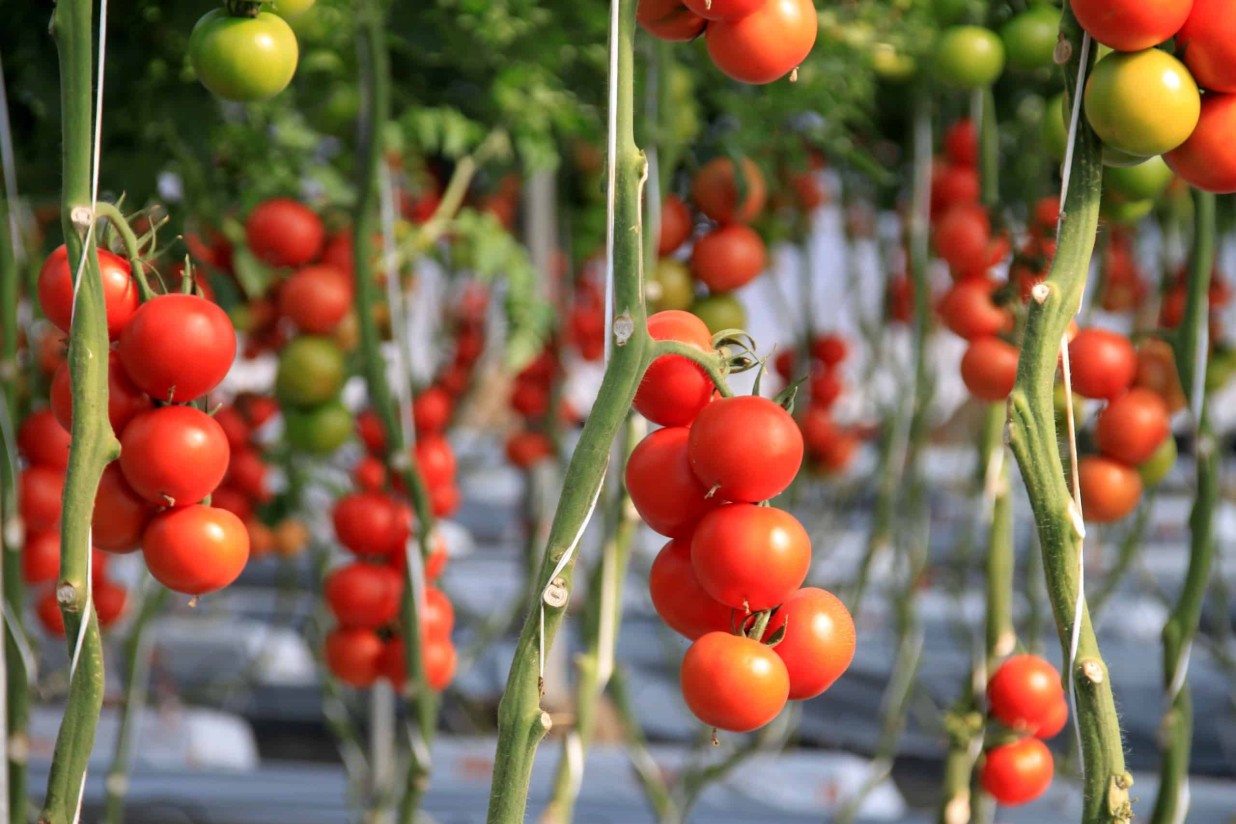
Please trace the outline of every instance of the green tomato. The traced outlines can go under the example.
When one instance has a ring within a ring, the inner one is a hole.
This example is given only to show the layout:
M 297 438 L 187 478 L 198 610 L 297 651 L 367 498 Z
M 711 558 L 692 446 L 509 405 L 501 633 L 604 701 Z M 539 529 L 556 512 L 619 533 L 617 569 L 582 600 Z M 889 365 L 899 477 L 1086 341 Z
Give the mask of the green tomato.
M 1224 387 L 1236 372 L 1236 350 L 1224 348 L 1216 348 L 1211 355 L 1207 363 L 1205 382 L 1207 391 L 1215 391 Z
M 273 7 L 275 12 L 282 17 L 289 19 L 293 19 L 298 18 L 314 6 L 316 0 L 275 0 Z
M 1051 67 L 1054 63 L 1054 51 L 1059 38 L 1061 19 L 1061 10 L 1050 6 L 1038 5 L 1016 15 L 1001 27 L 1000 34 L 1006 52 L 1008 65 L 1015 69 L 1028 72 Z
M 934 66 L 937 76 L 946 83 L 965 89 L 986 88 L 998 79 L 1003 69 L 1005 60 L 1004 47 L 999 37 L 992 31 L 982 26 L 953 26 L 944 31 L 937 42 L 934 57 Z
M 1127 153 L 1108 145 L 1104 144 L 1102 148 L 1102 161 L 1105 166 L 1117 168 L 1126 168 L 1136 166 L 1150 159 L 1146 156 Z
M 1066 106 L 1066 97 L 1063 91 L 1047 100 L 1044 110 L 1041 135 L 1044 146 L 1052 158 L 1059 162 L 1063 162 L 1067 151 L 1068 133 Z
M 1177 445 L 1174 437 L 1169 434 L 1160 446 L 1148 460 L 1137 467 L 1140 476 L 1145 487 L 1154 487 L 1163 481 L 1170 473 L 1176 462 L 1178 453 Z
M 713 335 L 725 329 L 743 329 L 746 324 L 746 312 L 742 303 L 735 295 L 728 293 L 705 296 L 697 300 L 691 307 L 690 311 L 702 320 Z
M 314 407 L 336 398 L 343 386 L 346 376 L 345 357 L 339 346 L 329 338 L 303 334 L 289 342 L 280 354 L 275 385 L 276 396 L 283 403 L 298 407 Z
M 646 298 L 655 306 L 655 311 L 671 310 L 689 310 L 694 300 L 694 280 L 688 267 L 681 262 L 671 258 L 664 258 L 658 261 L 652 276 L 645 285 Z
M 1199 90 L 1187 68 L 1176 58 L 1159 49 L 1147 49 L 1139 52 L 1114 52 L 1099 60 L 1086 83 L 1084 98 L 1085 114 L 1095 132 L 1106 145 L 1125 154 L 1146 157 L 1165 153 L 1179 146 L 1190 136 L 1199 120 L 1201 103 Z
M 1109 198 L 1103 198 L 1101 202 L 1100 214 L 1107 222 L 1123 225 L 1129 225 L 1137 223 L 1149 215 L 1153 210 L 1155 204 L 1154 200 L 1150 199 L 1127 201 Z
M 1108 167 L 1104 169 L 1103 176 L 1104 195 L 1124 201 L 1156 199 L 1164 192 L 1173 179 L 1174 174 L 1161 156 L 1155 156 L 1136 165 L 1128 167 Z
M 1063 383 L 1056 383 L 1054 387 L 1053 400 L 1053 409 L 1057 432 L 1063 433 L 1068 431 L 1066 396 Z M 1084 417 L 1087 400 L 1074 391 L 1073 400 L 1074 421 L 1081 421 Z
M 882 80 L 893 82 L 901 82 L 912 78 L 917 70 L 917 64 L 913 56 L 899 52 L 893 45 L 886 43 L 877 43 L 874 47 L 871 60 L 874 73 Z
M 973 0 L 931 0 L 931 10 L 937 22 L 942 25 L 953 25 L 970 16 L 974 8 Z
M 350 411 L 337 399 L 309 409 L 288 408 L 284 411 L 285 437 L 289 445 L 295 449 L 318 455 L 324 455 L 334 452 L 351 438 L 354 428 L 354 420 Z
M 206 13 L 193 28 L 189 41 L 190 60 L 197 77 L 206 88 L 219 97 L 238 102 L 252 102 L 267 99 L 286 89 L 295 72 L 298 58 L 298 44 L 294 33 L 285 20 L 277 15 L 263 12 L 252 18 L 229 16 L 224 9 L 218 8 Z

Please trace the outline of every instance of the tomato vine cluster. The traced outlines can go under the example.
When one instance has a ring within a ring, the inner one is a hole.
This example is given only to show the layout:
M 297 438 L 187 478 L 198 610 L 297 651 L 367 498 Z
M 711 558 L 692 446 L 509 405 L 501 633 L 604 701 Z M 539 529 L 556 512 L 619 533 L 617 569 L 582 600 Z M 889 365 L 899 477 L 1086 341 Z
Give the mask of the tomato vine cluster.
M 1025 804 L 1041 796 L 1050 785 L 1054 772 L 1054 758 L 1043 741 L 1059 734 L 1067 724 L 1069 711 L 1058 671 L 1043 659 L 1033 655 L 1024 654 L 1007 658 L 991 677 L 986 690 L 990 715 L 1017 737 L 988 747 L 980 774 L 982 787 L 1002 804 L 1011 806 Z

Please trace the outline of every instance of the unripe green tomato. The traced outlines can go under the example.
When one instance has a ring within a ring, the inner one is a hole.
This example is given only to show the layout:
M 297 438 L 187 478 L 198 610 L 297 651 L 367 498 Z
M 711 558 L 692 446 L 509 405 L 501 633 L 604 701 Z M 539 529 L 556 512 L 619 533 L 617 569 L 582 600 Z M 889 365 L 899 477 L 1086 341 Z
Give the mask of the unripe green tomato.
M 934 68 L 937 75 L 944 82 L 963 89 L 975 89 L 987 87 L 998 79 L 1003 69 L 1005 60 L 1004 47 L 999 37 L 991 30 L 978 26 L 953 26 L 944 31 L 937 42 L 934 55 Z
M 690 311 L 702 320 L 713 335 L 725 329 L 743 329 L 746 324 L 746 311 L 741 301 L 731 293 L 705 296 L 696 301 L 691 307 Z
M 285 436 L 287 443 L 295 449 L 318 455 L 333 453 L 351 438 L 354 428 L 354 420 L 350 411 L 337 399 L 321 405 L 307 409 L 288 408 L 284 410 Z
M 1068 426 L 1066 396 L 1063 383 L 1057 383 L 1054 388 L 1053 401 L 1054 415 L 1057 433 L 1062 433 L 1062 437 L 1067 436 Z M 1087 400 L 1074 391 L 1073 398 L 1074 421 L 1081 421 L 1084 417 Z
M 1138 223 L 1152 212 L 1154 207 L 1154 200 L 1150 199 L 1127 201 L 1106 197 L 1101 200 L 1100 216 L 1108 222 L 1123 225 L 1130 225 Z
M 892 82 L 899 82 L 907 80 L 913 77 L 917 70 L 917 63 L 912 56 L 898 52 L 893 45 L 885 43 L 876 43 L 873 49 L 871 61 L 873 71 L 880 79 Z
M 672 310 L 689 310 L 695 298 L 694 279 L 685 263 L 671 258 L 662 258 L 657 264 L 646 286 L 646 295 L 657 311 Z
M 344 354 L 338 345 L 328 338 L 314 335 L 301 335 L 290 341 L 280 353 L 275 385 L 275 394 L 280 402 L 298 407 L 313 407 L 337 398 L 346 378 L 346 371 Z
M 1047 100 L 1044 109 L 1041 134 L 1044 147 L 1052 158 L 1059 162 L 1063 162 L 1067 149 L 1068 135 L 1067 116 L 1064 92 L 1060 92 Z
M 1164 480 L 1170 473 L 1176 462 L 1178 452 L 1175 438 L 1169 434 L 1150 459 L 1138 466 L 1137 468 L 1143 484 L 1147 488 L 1156 486 Z
M 277 15 L 263 12 L 252 18 L 229 16 L 224 9 L 218 8 L 206 13 L 193 28 L 189 41 L 190 61 L 201 83 L 211 92 L 224 99 L 240 102 L 251 102 L 269 99 L 286 88 L 294 76 L 298 58 L 298 44 L 294 33 L 285 20 Z
M 1104 169 L 1103 176 L 1104 196 L 1125 201 L 1156 199 L 1165 191 L 1173 178 L 1174 174 L 1161 156 L 1154 156 L 1137 165 L 1126 167 L 1108 167 Z
M 1236 350 L 1225 348 L 1216 348 L 1208 359 L 1205 379 L 1206 389 L 1210 391 L 1215 391 L 1224 387 L 1236 372 Z
M 1124 154 L 1148 157 L 1167 152 L 1179 146 L 1191 135 L 1199 120 L 1201 103 L 1199 90 L 1187 68 L 1176 58 L 1157 48 L 1137 52 L 1113 52 L 1097 62 L 1086 84 L 1084 98 L 1085 114 L 1095 132 L 1106 145 Z
M 1104 144 L 1102 148 L 1102 161 L 1104 166 L 1116 168 L 1127 168 L 1139 165 L 1149 159 L 1147 156 L 1130 154 L 1114 148 L 1111 146 Z
M 1004 46 L 1008 65 L 1015 69 L 1028 72 L 1051 67 L 1054 63 L 1053 54 L 1060 35 L 1061 11 L 1057 8 L 1044 5 L 1035 5 L 1013 17 L 1000 28 L 1000 36 Z
M 282 17 L 286 19 L 293 19 L 298 18 L 314 6 L 316 0 L 275 0 L 274 5 L 274 11 Z

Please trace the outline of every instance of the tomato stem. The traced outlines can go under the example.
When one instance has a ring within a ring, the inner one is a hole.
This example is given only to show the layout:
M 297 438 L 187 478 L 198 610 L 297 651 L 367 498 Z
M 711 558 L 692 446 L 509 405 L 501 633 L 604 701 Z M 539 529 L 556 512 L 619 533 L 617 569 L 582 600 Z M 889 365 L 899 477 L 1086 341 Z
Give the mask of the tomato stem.
M 256 18 L 261 12 L 263 3 L 252 0 L 225 0 L 224 5 L 228 15 L 232 17 L 251 18 Z
M 138 285 L 141 303 L 149 300 L 155 296 L 146 277 L 138 239 L 120 210 L 113 204 L 106 202 L 100 202 L 95 205 L 95 214 L 98 219 L 105 220 L 118 232 L 125 246 L 126 255 L 132 274 Z
M 708 353 L 681 341 L 659 340 L 653 343 L 652 356 L 654 358 L 664 355 L 674 355 L 686 358 L 700 366 L 711 380 L 722 397 L 733 397 L 733 390 L 728 386 L 725 358 L 719 353 Z

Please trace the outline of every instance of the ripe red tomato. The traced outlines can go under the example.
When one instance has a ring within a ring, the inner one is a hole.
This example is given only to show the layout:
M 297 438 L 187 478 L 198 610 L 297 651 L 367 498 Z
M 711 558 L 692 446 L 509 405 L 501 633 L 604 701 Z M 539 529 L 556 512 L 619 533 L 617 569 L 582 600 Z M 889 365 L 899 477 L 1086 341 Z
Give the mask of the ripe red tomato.
M 193 407 L 172 405 L 151 410 L 136 417 L 122 432 L 120 466 L 128 483 L 139 496 L 156 505 L 173 506 L 199 502 L 219 486 L 227 472 L 230 454 L 226 436 L 220 426 L 208 415 Z
M 978 162 L 979 144 L 978 133 L 973 122 L 967 118 L 961 118 L 953 123 L 946 131 L 943 140 L 944 151 L 950 163 L 965 167 L 975 167 Z
M 268 482 L 269 467 L 258 452 L 247 445 L 232 452 L 225 478 L 227 483 L 243 494 L 260 502 L 270 501 L 272 495 Z
M 1081 496 L 1086 520 L 1098 523 L 1108 523 L 1122 519 L 1132 512 L 1140 501 L 1143 489 L 1141 478 L 1136 469 L 1105 457 L 1091 455 L 1081 458 L 1078 465 Z
M 514 434 L 508 439 L 506 446 L 506 454 L 509 461 L 518 468 L 527 470 L 542 460 L 553 456 L 554 452 L 553 444 L 547 436 L 540 432 L 522 431 Z
M 223 588 L 235 581 L 246 565 L 249 554 L 249 537 L 244 523 L 231 512 L 203 505 L 193 504 L 163 511 L 153 517 L 143 536 L 142 543 L 143 556 L 153 577 L 171 590 L 196 596 Z
M 1017 348 L 997 337 L 984 337 L 972 341 L 960 364 L 961 377 L 969 390 L 975 397 L 988 402 L 997 402 L 1005 400 L 1015 386 L 1019 355 Z
M 692 183 L 691 195 L 695 204 L 707 217 L 721 224 L 749 222 L 759 215 L 764 207 L 767 195 L 765 179 L 758 166 L 747 157 L 740 158 L 745 193 L 740 205 L 739 200 L 739 190 L 734 161 L 728 157 L 722 156 L 713 159 L 700 168 Z
M 55 582 L 59 575 L 60 561 L 60 534 L 55 531 L 28 531 L 21 552 L 21 564 L 22 580 L 28 585 Z
M 425 561 L 425 579 L 431 582 L 439 578 L 447 565 L 449 560 L 449 552 L 445 539 L 438 533 L 429 556 Z M 406 554 L 403 557 L 406 563 Z
M 114 433 L 120 435 L 133 417 L 151 408 L 151 399 L 132 382 L 125 371 L 117 351 L 110 351 L 108 357 L 108 416 Z M 72 412 L 71 377 L 67 361 L 58 367 L 52 378 L 50 389 L 51 410 L 62 427 L 67 430 L 71 428 Z
M 708 26 L 705 36 L 710 57 L 719 69 L 731 78 L 747 83 L 758 84 L 770 83 L 788 74 L 803 62 L 814 45 L 819 23 L 813 0 L 765 0 L 757 9 L 742 18 L 714 21 Z
M 399 504 L 386 495 L 375 492 L 357 492 L 342 497 L 336 504 L 333 516 L 333 522 L 337 538 L 344 547 L 359 556 L 392 556 L 403 553 L 409 534 L 409 525 L 404 517 Z
M 234 452 L 243 450 L 248 446 L 252 435 L 252 429 L 245 417 L 235 405 L 226 405 L 218 408 L 213 414 L 214 419 L 224 431 L 230 447 Z
M 722 632 L 711 632 L 697 639 L 686 652 L 681 669 L 680 682 L 686 703 L 696 717 L 706 725 L 733 732 L 747 732 L 766 725 L 780 713 L 787 700 L 789 689 L 789 678 L 784 664 L 772 649 L 755 640 Z
M 347 315 L 353 304 L 353 287 L 347 272 L 330 265 L 321 264 L 304 267 L 298 270 L 278 288 L 278 308 L 281 315 L 291 320 L 299 329 L 312 334 L 325 334 L 334 329 Z
M 813 369 L 808 386 L 812 405 L 827 409 L 833 405 L 844 392 L 845 386 L 838 370 L 827 367 Z
M 37 284 L 38 300 L 43 313 L 51 323 L 64 332 L 68 332 L 70 328 L 77 261 L 69 262 L 67 247 L 61 244 L 45 261 L 40 271 Z M 140 296 L 126 260 L 100 247 L 97 251 L 105 303 L 109 338 L 115 340 L 133 316 L 138 307 Z
M 658 255 L 664 257 L 673 253 L 689 239 L 693 230 L 693 223 L 689 209 L 682 199 L 671 194 L 663 200 L 660 216 L 660 228 L 658 242 Z
M 185 402 L 194 400 L 217 386 L 227 374 L 236 355 L 236 335 L 230 320 L 219 306 L 195 295 L 168 294 L 155 297 L 141 305 L 121 335 L 118 348 L 121 361 L 130 379 L 143 391 L 160 401 Z
M 20 474 L 18 484 L 18 503 L 19 513 L 27 530 L 46 531 L 58 530 L 61 518 L 62 496 L 65 477 L 65 471 L 46 466 L 34 465 L 26 468 Z
M 666 544 L 657 555 L 650 570 L 649 589 L 652 603 L 659 616 L 670 628 L 689 639 L 694 640 L 707 633 L 715 631 L 727 632 L 731 630 L 731 608 L 717 601 L 705 591 L 699 582 L 691 562 L 691 540 L 677 539 Z
M 526 418 L 541 418 L 549 412 L 550 398 L 550 392 L 548 388 L 517 378 L 513 387 L 510 402 L 513 409 Z
M 1236 129 L 1236 94 L 1219 94 L 1207 93 L 1202 100 L 1200 117 L 1197 125 L 1184 143 L 1164 156 L 1169 166 L 1190 184 L 1209 192 L 1224 194 L 1236 192 L 1236 151 L 1231 144 L 1230 137 Z
M 812 356 L 826 366 L 836 367 L 846 359 L 848 352 L 848 346 L 845 338 L 840 333 L 829 333 L 817 337 L 812 343 Z
M 946 212 L 955 206 L 978 203 L 981 193 L 981 188 L 977 170 L 971 167 L 954 164 L 938 164 L 933 167 L 931 194 L 931 213 L 933 218 Z
M 358 436 L 372 455 L 380 455 L 385 449 L 386 440 L 385 431 L 381 419 L 373 409 L 367 408 L 357 414 L 355 422 Z
M 856 635 L 852 616 L 843 603 L 833 594 L 823 589 L 807 587 L 800 589 L 788 598 L 772 616 L 765 637 L 770 638 L 775 631 L 784 626 L 785 633 L 780 643 L 773 649 L 786 665 L 790 683 L 789 700 L 805 700 L 823 693 L 848 669 L 855 651 Z
M 1200 86 L 1212 92 L 1236 93 L 1236 20 L 1228 3 L 1223 0 L 1192 0 L 1187 18 L 1175 36 L 1176 49 Z
M 67 468 L 71 436 L 56 418 L 50 409 L 42 409 L 29 414 L 19 427 L 17 435 L 17 451 L 30 465 L 40 465 L 62 470 Z
M 454 484 L 457 466 L 455 456 L 449 441 L 441 435 L 428 435 L 417 440 L 414 451 L 417 465 L 428 488 L 433 489 Z
M 111 581 L 105 579 L 94 582 L 92 596 L 98 622 L 101 629 L 106 629 L 117 623 L 126 613 L 128 604 L 127 591 L 124 587 Z
M 996 304 L 993 297 L 999 287 L 998 283 L 985 277 L 981 279 L 971 279 L 956 283 L 944 296 L 938 304 L 937 309 L 947 328 L 966 340 L 995 336 L 1012 330 L 1012 315 L 1007 309 Z
M 424 600 L 421 606 L 420 625 L 422 636 L 428 640 L 449 639 L 454 623 L 455 616 L 453 607 L 449 599 L 440 589 L 431 586 L 424 589 Z
M 987 690 L 988 703 L 991 715 L 1013 730 L 1032 735 L 1054 722 L 1059 703 L 1064 702 L 1065 698 L 1058 669 L 1036 655 L 1023 654 L 1013 656 L 1005 660 L 990 678 Z
M 638 0 L 636 15 L 637 21 L 641 27 L 654 36 L 664 40 L 682 42 L 693 40 L 703 32 L 707 21 L 687 9 L 682 0 Z
M 379 677 L 384 650 L 384 643 L 372 629 L 339 627 L 331 631 L 325 639 L 324 658 L 327 667 L 334 676 L 345 683 L 358 688 L 369 688 Z
M 439 693 L 447 687 L 453 678 L 457 663 L 457 651 L 448 637 L 428 638 L 421 647 L 422 658 L 427 683 L 432 690 Z M 398 689 L 402 689 L 407 680 L 406 659 L 406 652 L 403 639 L 397 636 L 386 642 L 381 663 L 381 675 L 386 678 Z
M 1072 389 L 1084 397 L 1093 399 L 1110 400 L 1124 393 L 1132 384 L 1137 372 L 1137 355 L 1129 339 L 1118 333 L 1100 328 L 1093 327 L 1080 330 L 1069 344 L 1070 372 Z
M 1069 702 L 1062 697 L 1045 717 L 1043 722 L 1036 733 L 1036 737 L 1043 740 L 1049 740 L 1059 734 L 1067 724 L 1069 715 Z
M 1098 448 L 1104 455 L 1120 462 L 1135 466 L 1147 462 L 1170 435 L 1170 420 L 1166 405 L 1160 396 L 1150 390 L 1135 387 L 1124 395 L 1110 402 L 1099 416 L 1095 432 Z
M 803 460 L 803 439 L 796 423 L 786 410 L 768 399 L 756 396 L 738 396 L 719 399 L 705 407 L 697 417 L 690 431 L 689 454 L 692 469 L 706 489 L 716 488 L 716 495 L 724 500 L 755 503 L 773 498 L 789 486 L 798 472 Z
M 360 489 L 368 491 L 379 491 L 384 487 L 387 481 L 387 473 L 385 465 L 381 460 L 370 455 L 365 455 L 356 465 L 353 470 L 353 478 Z
M 214 490 L 211 496 L 210 505 L 232 513 L 246 523 L 252 520 L 254 516 L 254 510 L 252 501 L 240 491 L 225 484 Z
M 415 397 L 413 401 L 412 408 L 415 430 L 421 435 L 440 433 L 445 430 L 450 420 L 453 404 L 450 394 L 439 386 L 431 386 Z
M 462 501 L 462 493 L 459 487 L 453 482 L 430 488 L 431 506 L 435 517 L 440 519 L 452 517 L 458 510 Z
M 689 424 L 712 399 L 714 385 L 702 368 L 685 358 L 677 355 L 663 355 L 653 360 L 647 369 L 634 397 L 634 408 L 651 421 L 664 426 L 680 426 Z M 711 334 L 703 321 L 689 312 L 678 310 L 667 310 L 648 317 L 647 327 L 649 334 L 654 340 L 671 340 L 685 343 L 703 352 L 713 352 Z
M 1150 48 L 1171 39 L 1185 23 L 1194 0 L 1072 0 L 1071 7 L 1079 23 L 1098 42 L 1122 52 L 1132 52 Z
M 703 516 L 721 503 L 721 498 L 706 498 L 707 490 L 692 471 L 688 458 L 689 430 L 684 427 L 669 427 L 652 432 L 635 447 L 628 461 L 625 476 L 627 488 L 636 509 L 651 529 L 669 537 L 686 537 Z
M 403 590 L 403 577 L 390 567 L 356 561 L 335 569 L 326 577 L 323 588 L 325 599 L 334 616 L 342 626 L 376 629 L 393 622 L 398 616 Z
M 251 252 L 262 261 L 277 267 L 295 267 L 307 264 L 316 259 L 322 250 L 325 239 L 325 231 L 321 221 L 315 213 L 305 205 L 289 198 L 274 198 L 263 202 L 252 210 L 245 224 L 246 240 Z
M 154 513 L 154 508 L 134 491 L 125 479 L 119 461 L 114 461 L 104 469 L 96 495 L 92 519 L 92 535 L 94 547 L 111 552 L 126 553 L 134 551 L 138 548 L 145 529 Z
M 731 224 L 718 227 L 698 240 L 692 250 L 691 265 L 696 278 L 707 286 L 712 293 L 725 293 L 741 288 L 764 272 L 767 260 L 765 244 L 759 235 L 749 227 L 741 224 Z
M 981 782 L 985 790 L 1001 804 L 1010 806 L 1027 803 L 1042 795 L 1050 785 L 1054 772 L 1054 762 L 1050 751 L 1038 738 L 1025 738 L 1010 744 L 998 746 L 988 750 L 981 772 Z
M 728 504 L 705 515 L 698 524 L 691 540 L 692 564 L 701 586 L 715 599 L 726 606 L 752 612 L 768 609 L 782 603 L 802 585 L 810 566 L 811 556 L 810 538 L 798 520 L 783 510 L 749 504 Z
M 57 599 L 55 586 L 49 586 L 40 593 L 35 602 L 35 608 L 36 616 L 49 634 L 63 637 L 65 633 L 63 618 Z
M 984 266 L 990 261 L 988 248 L 991 238 L 990 224 L 985 207 L 975 204 L 960 204 L 951 208 L 936 222 L 934 240 L 937 253 L 954 270 L 963 271 Z
M 709 20 L 723 20 L 740 18 L 752 13 L 761 7 L 765 0 L 683 0 L 688 9 L 700 16 Z

